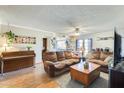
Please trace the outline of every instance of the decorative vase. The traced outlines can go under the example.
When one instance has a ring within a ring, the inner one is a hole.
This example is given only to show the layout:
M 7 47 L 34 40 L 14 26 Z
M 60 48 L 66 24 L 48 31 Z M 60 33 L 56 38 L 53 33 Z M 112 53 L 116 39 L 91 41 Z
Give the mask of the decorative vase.
M 89 64 L 90 63 L 86 62 L 82 65 L 84 65 L 84 69 L 89 69 Z

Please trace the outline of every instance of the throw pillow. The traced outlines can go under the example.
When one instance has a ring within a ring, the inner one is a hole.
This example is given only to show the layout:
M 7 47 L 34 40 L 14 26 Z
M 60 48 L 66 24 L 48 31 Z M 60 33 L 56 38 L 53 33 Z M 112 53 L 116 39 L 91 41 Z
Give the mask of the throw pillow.
M 106 52 L 101 52 L 100 55 L 100 60 L 104 61 L 110 54 L 109 54 Z
M 112 58 L 113 60 L 112 56 L 109 56 L 103 61 L 108 63 L 111 62 Z
M 86 59 L 94 59 L 95 58 L 90 51 L 86 56 Z

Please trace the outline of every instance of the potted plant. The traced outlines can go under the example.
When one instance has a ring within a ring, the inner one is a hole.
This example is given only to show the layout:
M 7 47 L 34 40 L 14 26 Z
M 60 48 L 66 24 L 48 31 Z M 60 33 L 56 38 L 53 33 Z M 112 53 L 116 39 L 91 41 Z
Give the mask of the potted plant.
M 6 37 L 7 37 L 7 41 L 8 45 L 11 45 L 13 42 L 15 38 L 15 34 L 10 30 L 10 31 L 5 33 Z
M 33 47 L 30 45 L 27 46 L 28 51 L 31 51 L 29 50 Z

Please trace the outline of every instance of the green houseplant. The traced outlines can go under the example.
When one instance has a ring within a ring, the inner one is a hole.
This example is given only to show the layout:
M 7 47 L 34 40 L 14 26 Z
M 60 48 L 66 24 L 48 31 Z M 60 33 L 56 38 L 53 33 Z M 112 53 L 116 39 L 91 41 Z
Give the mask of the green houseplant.
M 29 51 L 31 51 L 29 50 L 33 47 L 31 45 L 27 45 L 28 52 Z
M 13 42 L 15 38 L 15 34 L 10 30 L 10 31 L 5 33 L 7 38 L 7 41 L 8 45 L 11 45 Z

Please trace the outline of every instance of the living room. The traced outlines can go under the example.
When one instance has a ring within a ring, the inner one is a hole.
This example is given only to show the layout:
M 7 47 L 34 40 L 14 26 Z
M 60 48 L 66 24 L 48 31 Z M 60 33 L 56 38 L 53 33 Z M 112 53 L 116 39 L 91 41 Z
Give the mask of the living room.
M 41 5 L 32 5 L 28 6 L 18 5 L 1 5 L 0 8 L 0 55 L 1 53 L 0 62 L 1 62 L 0 67 L 1 76 L 0 77 L 0 87 L 7 88 L 86 88 L 101 88 L 120 87 L 124 88 L 122 84 L 124 81 L 121 81 L 122 76 L 120 74 L 120 83 L 114 82 L 113 81 L 114 76 L 110 69 L 115 65 L 114 61 L 118 59 L 123 61 L 124 54 L 123 45 L 124 45 L 123 40 L 124 35 L 123 30 L 123 15 L 124 6 L 94 6 L 90 5 L 84 6 L 73 6 L 69 5 L 65 6 L 61 5 L 56 5 L 52 6 L 48 5 L 45 6 Z M 121 40 L 120 40 L 118 35 L 121 35 Z M 121 51 L 118 53 L 114 51 Z M 119 53 L 122 57 L 120 59 Z

